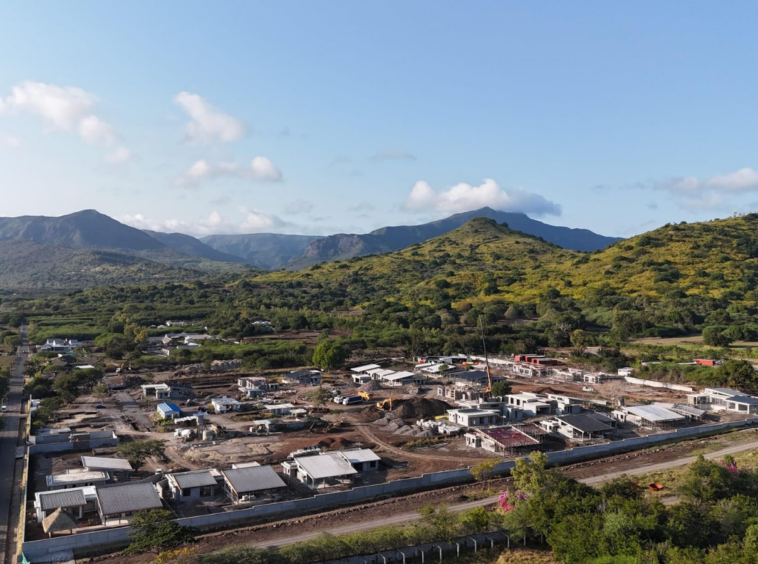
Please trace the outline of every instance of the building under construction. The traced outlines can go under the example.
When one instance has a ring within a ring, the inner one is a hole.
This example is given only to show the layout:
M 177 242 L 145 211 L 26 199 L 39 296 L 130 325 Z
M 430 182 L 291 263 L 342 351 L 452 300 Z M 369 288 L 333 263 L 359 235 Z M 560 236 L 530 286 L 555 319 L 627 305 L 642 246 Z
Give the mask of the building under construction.
M 534 424 L 525 424 L 483 429 L 475 429 L 465 435 L 467 446 L 486 450 L 497 454 L 506 455 L 518 454 L 538 449 L 548 434 L 544 429 Z

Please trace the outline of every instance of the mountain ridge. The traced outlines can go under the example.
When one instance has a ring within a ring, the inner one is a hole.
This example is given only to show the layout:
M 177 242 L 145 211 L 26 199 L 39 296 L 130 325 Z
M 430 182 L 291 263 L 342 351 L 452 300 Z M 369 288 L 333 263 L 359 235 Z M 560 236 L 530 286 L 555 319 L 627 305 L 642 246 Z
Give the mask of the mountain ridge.
M 284 267 L 290 270 L 299 270 L 317 263 L 395 251 L 447 233 L 476 217 L 485 217 L 501 223 L 506 223 L 512 228 L 524 233 L 541 237 L 545 240 L 570 250 L 593 251 L 607 246 L 623 239 L 599 235 L 589 230 L 554 226 L 529 218 L 526 214 L 500 211 L 487 207 L 459 213 L 443 219 L 419 225 L 383 227 L 364 235 L 346 234 L 331 235 L 310 243 L 308 247 L 300 257 L 293 257 Z
M 219 251 L 242 258 L 252 265 L 268 269 L 281 267 L 293 257 L 302 254 L 311 241 L 321 238 L 321 236 L 315 236 L 267 233 L 257 233 L 253 234 L 227 235 L 220 234 L 201 237 L 201 242 Z
M 530 218 L 523 213 L 503 212 L 487 207 L 456 214 L 443 219 L 423 224 L 386 226 L 364 234 L 341 233 L 324 236 L 313 236 L 265 233 L 242 235 L 209 235 L 199 240 L 220 251 L 243 258 L 251 264 L 266 268 L 284 268 L 288 270 L 300 270 L 315 264 L 395 251 L 449 232 L 475 217 L 488 217 L 525 233 L 535 235 L 568 249 L 584 251 L 593 251 L 607 246 L 623 239 L 599 235 L 589 230 L 550 225 Z

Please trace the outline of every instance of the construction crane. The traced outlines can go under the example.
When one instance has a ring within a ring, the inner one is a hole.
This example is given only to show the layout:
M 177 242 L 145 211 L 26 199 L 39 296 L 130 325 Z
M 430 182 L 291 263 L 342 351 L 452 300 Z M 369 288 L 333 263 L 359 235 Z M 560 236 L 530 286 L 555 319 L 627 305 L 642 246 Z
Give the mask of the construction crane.
M 478 318 L 478 322 L 481 334 L 482 341 L 485 359 L 485 369 L 488 380 L 488 388 L 484 391 L 491 392 L 493 385 L 486 346 L 484 335 L 484 330 L 481 315 Z

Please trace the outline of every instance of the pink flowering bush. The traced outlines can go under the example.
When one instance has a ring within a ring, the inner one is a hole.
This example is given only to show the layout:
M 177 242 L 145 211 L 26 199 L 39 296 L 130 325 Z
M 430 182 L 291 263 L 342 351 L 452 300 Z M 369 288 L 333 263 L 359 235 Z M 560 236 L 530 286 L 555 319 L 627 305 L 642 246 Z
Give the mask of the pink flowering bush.
M 740 471 L 733 456 L 732 455 L 728 455 L 721 461 L 721 465 L 725 467 L 730 473 L 735 474 L 739 474 Z
M 498 500 L 498 506 L 501 511 L 506 512 L 515 509 L 518 502 L 526 500 L 529 496 L 525 493 L 518 491 L 512 493 L 506 490 L 500 493 Z

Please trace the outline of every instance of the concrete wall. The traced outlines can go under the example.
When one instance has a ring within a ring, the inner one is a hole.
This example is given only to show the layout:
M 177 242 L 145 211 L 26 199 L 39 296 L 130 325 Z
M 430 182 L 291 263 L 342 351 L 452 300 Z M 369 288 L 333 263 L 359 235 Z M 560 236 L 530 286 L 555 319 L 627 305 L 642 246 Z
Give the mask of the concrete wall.
M 65 442 L 34 444 L 29 445 L 29 454 L 68 452 L 76 450 L 83 451 L 91 450 L 96 448 L 111 447 L 116 447 L 119 443 L 119 438 L 103 438 L 105 439 L 82 440 L 75 443 L 71 442 Z
M 44 453 L 53 453 L 73 451 L 74 447 L 73 443 L 67 442 L 60 443 L 35 444 L 29 445 L 29 455 Z
M 662 388 L 685 392 L 690 393 L 694 392 L 694 388 L 687 386 L 679 385 L 656 381 L 636 378 L 627 375 L 624 380 L 629 383 L 650 387 L 658 388 Z
M 345 491 L 319 494 L 311 498 L 293 500 L 261 505 L 250 508 L 215 514 L 177 519 L 178 524 L 205 529 L 222 528 L 260 518 L 279 516 L 290 513 L 300 514 L 368 500 L 378 497 L 410 492 L 435 486 L 471 480 L 469 468 L 445 471 L 368 486 L 358 487 Z M 665 433 L 596 445 L 582 446 L 562 451 L 547 453 L 549 463 L 555 465 L 566 464 L 643 448 L 664 442 L 717 433 L 729 429 L 758 424 L 758 418 L 748 420 L 680 429 Z M 63 537 L 27 542 L 23 546 L 24 554 L 30 562 L 44 562 L 54 553 L 74 549 L 83 552 L 99 546 L 128 542 L 129 526 Z M 515 465 L 514 461 L 506 461 L 497 465 L 496 473 L 507 473 Z

